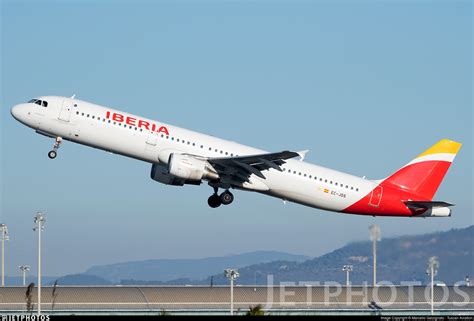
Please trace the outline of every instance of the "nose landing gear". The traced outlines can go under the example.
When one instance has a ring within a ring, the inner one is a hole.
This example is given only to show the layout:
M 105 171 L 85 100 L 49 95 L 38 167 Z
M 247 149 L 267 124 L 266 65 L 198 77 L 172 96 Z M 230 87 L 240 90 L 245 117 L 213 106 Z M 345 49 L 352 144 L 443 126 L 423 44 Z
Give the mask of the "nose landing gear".
M 57 154 L 57 152 L 53 150 L 52 150 L 48 152 L 48 156 L 51 160 L 52 159 L 56 158 Z
M 216 208 L 222 205 L 228 205 L 232 203 L 234 199 L 234 198 L 233 194 L 229 191 L 228 190 L 224 191 L 221 195 L 218 195 L 218 189 L 214 187 L 214 194 L 209 197 L 208 201 L 208 205 L 212 208 Z
M 62 137 L 57 137 L 55 142 L 53 146 L 53 150 L 49 151 L 48 153 L 48 157 L 51 159 L 55 159 L 57 155 L 57 152 L 62 142 Z

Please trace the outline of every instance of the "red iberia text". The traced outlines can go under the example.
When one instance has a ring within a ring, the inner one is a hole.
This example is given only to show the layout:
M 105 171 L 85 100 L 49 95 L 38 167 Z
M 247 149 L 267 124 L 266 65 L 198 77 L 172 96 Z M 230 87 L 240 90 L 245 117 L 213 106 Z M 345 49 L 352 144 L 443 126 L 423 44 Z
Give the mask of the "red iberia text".
M 107 111 L 106 114 L 106 118 L 114 121 L 124 123 L 127 125 L 136 127 L 144 129 L 150 131 L 157 132 L 165 134 L 169 137 L 169 132 L 166 126 L 158 126 L 157 124 L 149 122 L 144 120 L 129 116 L 126 116 L 119 113 Z

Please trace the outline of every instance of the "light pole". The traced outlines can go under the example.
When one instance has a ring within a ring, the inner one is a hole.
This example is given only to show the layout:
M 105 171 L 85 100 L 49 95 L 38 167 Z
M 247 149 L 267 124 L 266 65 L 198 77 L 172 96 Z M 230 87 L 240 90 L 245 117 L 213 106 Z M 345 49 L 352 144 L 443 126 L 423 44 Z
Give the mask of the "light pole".
M 19 267 L 20 271 L 21 269 L 23 280 L 23 286 L 26 286 L 26 273 L 30 270 L 30 266 L 28 265 L 22 265 L 20 266 Z
M 437 273 L 438 268 L 439 266 L 439 262 L 437 257 L 433 256 L 434 257 L 430 257 L 428 264 L 427 275 L 428 273 L 431 277 L 431 315 L 435 314 L 434 313 L 434 277 Z
M 230 315 L 233 315 L 233 290 L 234 280 L 236 280 L 240 275 L 237 269 L 225 269 L 224 271 L 225 277 L 227 277 L 230 281 L 231 296 L 231 300 Z
M 0 235 L 2 243 L 1 245 L 2 249 L 2 256 L 1 261 L 2 259 L 1 266 L 2 273 L 1 278 L 1 286 L 4 287 L 5 285 L 5 266 L 4 262 L 5 256 L 5 241 L 8 241 L 9 239 L 7 225 L 3 223 L 0 223 Z
M 44 229 L 44 225 L 45 221 L 46 221 L 45 216 L 42 212 L 38 212 L 34 217 L 35 227 L 33 230 L 38 232 L 38 298 L 37 309 L 38 315 L 41 315 L 41 233 Z
M 370 240 L 372 241 L 373 259 L 373 286 L 375 287 L 377 283 L 376 278 L 376 262 L 377 242 L 380 241 L 380 234 L 381 236 L 380 228 L 378 225 L 372 224 L 374 225 L 370 225 L 369 229 L 370 233 Z
M 254 288 L 254 292 L 256 292 L 257 288 L 256 289 L 257 283 L 257 274 L 262 274 L 261 271 L 255 271 L 254 274 L 254 278 L 255 282 L 254 285 L 255 283 Z
M 350 279 L 349 275 L 353 270 L 353 266 L 351 265 L 344 265 L 342 269 L 342 271 L 346 272 L 346 287 L 349 287 L 350 285 Z

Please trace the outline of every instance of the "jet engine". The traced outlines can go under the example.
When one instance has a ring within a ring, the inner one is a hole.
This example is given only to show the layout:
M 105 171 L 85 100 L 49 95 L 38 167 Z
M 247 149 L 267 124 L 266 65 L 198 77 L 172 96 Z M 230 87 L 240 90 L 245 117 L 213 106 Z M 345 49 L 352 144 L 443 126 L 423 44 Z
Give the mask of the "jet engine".
M 151 179 L 152 179 L 158 182 L 168 185 L 178 186 L 182 186 L 186 183 L 184 179 L 181 179 L 177 177 L 173 176 L 169 174 L 167 168 L 157 164 L 152 164 L 151 175 L 150 173 Z
M 195 181 L 200 182 L 204 179 L 214 181 L 219 179 L 219 175 L 215 172 L 211 165 L 204 159 L 199 159 L 190 155 L 179 154 L 177 153 L 172 153 L 169 158 L 168 165 L 168 173 L 178 178 L 182 179 L 186 181 Z

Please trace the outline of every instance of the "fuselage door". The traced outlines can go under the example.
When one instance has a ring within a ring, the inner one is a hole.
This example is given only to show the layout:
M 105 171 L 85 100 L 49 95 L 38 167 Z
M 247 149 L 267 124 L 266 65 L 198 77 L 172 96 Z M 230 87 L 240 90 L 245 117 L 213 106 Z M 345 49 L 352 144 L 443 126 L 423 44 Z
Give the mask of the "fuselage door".
M 380 205 L 383 192 L 383 187 L 381 186 L 377 186 L 372 192 L 371 197 L 369 203 L 369 205 L 376 207 L 377 207 Z
M 67 100 L 69 99 L 64 99 L 60 112 L 58 119 L 65 121 L 69 123 L 71 115 L 73 106 L 73 101 Z
M 156 146 L 159 133 L 158 132 L 150 131 L 148 135 L 146 143 L 149 145 L 154 146 Z

